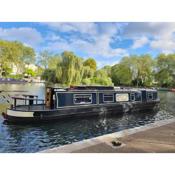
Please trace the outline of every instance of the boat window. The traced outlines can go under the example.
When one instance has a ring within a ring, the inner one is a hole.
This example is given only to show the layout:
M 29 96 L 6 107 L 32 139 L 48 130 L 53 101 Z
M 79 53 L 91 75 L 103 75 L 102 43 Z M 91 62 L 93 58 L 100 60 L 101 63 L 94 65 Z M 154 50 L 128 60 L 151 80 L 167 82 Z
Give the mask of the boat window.
M 103 94 L 103 102 L 113 102 L 114 100 L 114 94 Z
M 122 93 L 120 94 L 116 94 L 116 101 L 119 102 L 129 101 L 129 94 L 127 93 Z
M 147 100 L 153 100 L 153 93 L 151 92 L 147 92 Z
M 130 96 L 131 101 L 135 101 L 135 93 L 131 93 Z
M 92 94 L 74 94 L 74 104 L 87 104 L 92 103 Z
M 141 101 L 141 93 L 135 93 L 135 101 Z

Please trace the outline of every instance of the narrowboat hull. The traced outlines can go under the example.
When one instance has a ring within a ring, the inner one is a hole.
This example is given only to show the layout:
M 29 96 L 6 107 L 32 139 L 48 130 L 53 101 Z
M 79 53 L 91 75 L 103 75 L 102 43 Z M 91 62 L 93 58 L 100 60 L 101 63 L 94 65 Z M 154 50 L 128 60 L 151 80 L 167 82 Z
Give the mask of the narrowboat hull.
M 65 107 L 51 110 L 43 109 L 42 111 L 42 106 L 40 110 L 29 110 L 31 111 L 26 110 L 22 110 L 22 106 L 19 111 L 19 109 L 8 109 L 6 113 L 2 113 L 4 118 L 7 122 L 17 123 L 34 122 L 49 121 L 53 121 L 63 119 L 72 118 L 72 119 L 80 117 L 88 117 L 105 115 L 110 115 L 114 116 L 118 114 L 121 114 L 131 112 L 147 110 L 152 110 L 158 107 L 159 101 L 160 100 L 155 100 L 157 101 L 143 102 L 132 102 L 120 103 L 91 105 L 74 106 L 70 107 Z

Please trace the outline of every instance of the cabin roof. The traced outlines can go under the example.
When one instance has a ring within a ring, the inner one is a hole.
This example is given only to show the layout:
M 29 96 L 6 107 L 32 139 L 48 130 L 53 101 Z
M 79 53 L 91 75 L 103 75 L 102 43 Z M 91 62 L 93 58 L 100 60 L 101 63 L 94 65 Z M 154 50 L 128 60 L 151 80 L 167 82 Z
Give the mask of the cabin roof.
M 99 91 L 110 92 L 140 92 L 144 90 L 149 91 L 156 91 L 156 89 L 152 89 L 140 88 L 130 88 L 109 86 L 104 86 L 98 85 L 92 86 L 81 85 L 77 86 L 71 86 L 66 88 L 54 87 L 49 87 L 55 90 L 53 91 L 68 92 L 95 92 Z

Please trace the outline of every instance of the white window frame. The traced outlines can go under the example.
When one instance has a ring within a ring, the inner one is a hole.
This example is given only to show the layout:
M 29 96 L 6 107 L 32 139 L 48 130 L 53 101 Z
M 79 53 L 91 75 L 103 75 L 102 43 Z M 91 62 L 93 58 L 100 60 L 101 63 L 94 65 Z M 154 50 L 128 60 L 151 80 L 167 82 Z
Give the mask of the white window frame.
M 115 98 L 116 98 L 116 102 L 128 102 L 129 100 L 129 93 L 116 93 Z M 128 100 L 126 101 L 118 101 L 117 98 L 118 95 L 122 95 L 120 94 L 127 94 L 128 96 Z
M 55 100 L 56 98 L 56 105 L 58 109 L 59 107 L 59 100 L 58 95 L 59 93 L 57 91 L 55 96 L 56 96 Z
M 73 94 L 73 104 L 77 104 L 75 105 L 79 104 L 80 105 L 87 104 L 92 104 L 92 94 L 84 94 L 78 93 L 80 94 L 76 93 L 78 94 Z M 76 103 L 74 99 L 75 99 L 77 95 L 86 95 L 90 96 L 91 100 L 91 102 L 80 103 Z
M 108 93 L 104 94 L 103 95 L 103 102 L 106 103 L 114 102 L 114 94 L 106 94 Z M 112 96 L 113 100 L 112 98 L 112 101 L 105 101 L 104 99 L 105 97 L 104 96 Z

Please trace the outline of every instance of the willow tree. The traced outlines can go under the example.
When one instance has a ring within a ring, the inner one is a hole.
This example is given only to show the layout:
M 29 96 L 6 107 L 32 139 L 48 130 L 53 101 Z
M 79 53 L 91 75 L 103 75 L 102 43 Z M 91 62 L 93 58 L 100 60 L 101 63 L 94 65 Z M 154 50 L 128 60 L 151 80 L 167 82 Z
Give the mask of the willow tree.
M 113 85 L 111 78 L 107 76 L 106 72 L 104 70 L 100 69 L 101 70 L 98 70 L 95 72 L 93 77 L 89 78 L 87 78 L 83 79 L 82 83 L 86 85 Z
M 72 84 L 80 84 L 83 76 L 83 59 L 82 59 L 78 57 L 72 52 L 70 52 L 66 51 L 62 53 L 62 62 L 57 66 L 60 66 L 62 71 L 62 83 L 65 84 L 69 85 Z
M 97 65 L 96 61 L 92 58 L 89 58 L 85 60 L 83 64 L 85 66 L 89 66 L 92 70 L 96 71 L 97 69 Z
M 62 60 L 61 56 L 56 54 L 57 55 L 50 55 L 48 58 L 48 62 L 47 60 L 48 64 L 48 68 L 51 69 L 57 69 L 58 64 L 60 64 Z
M 95 72 L 92 68 L 88 66 L 84 66 L 83 69 L 83 79 L 89 78 L 93 77 Z

